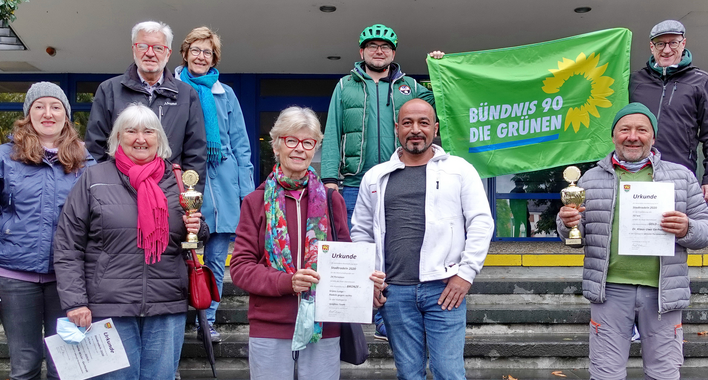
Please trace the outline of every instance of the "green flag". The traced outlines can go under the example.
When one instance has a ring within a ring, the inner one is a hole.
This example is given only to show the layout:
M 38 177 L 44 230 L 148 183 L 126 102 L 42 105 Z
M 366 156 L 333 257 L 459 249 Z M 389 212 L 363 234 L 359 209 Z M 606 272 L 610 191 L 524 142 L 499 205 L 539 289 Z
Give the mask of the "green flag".
M 530 45 L 476 52 L 448 54 L 439 60 L 428 57 L 427 61 L 436 102 L 443 144 L 450 153 L 464 158 L 473 164 L 483 178 L 544 169 L 557 166 L 597 160 L 608 154 L 613 148 L 610 129 L 615 113 L 628 103 L 629 59 L 630 55 L 631 31 L 623 28 L 616 28 Z

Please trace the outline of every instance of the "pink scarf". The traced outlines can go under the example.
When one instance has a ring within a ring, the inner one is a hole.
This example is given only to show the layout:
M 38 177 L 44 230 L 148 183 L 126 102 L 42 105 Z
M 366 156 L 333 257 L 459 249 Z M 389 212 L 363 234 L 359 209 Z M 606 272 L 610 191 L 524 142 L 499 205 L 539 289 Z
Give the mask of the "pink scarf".
M 137 190 L 137 207 L 138 213 L 137 230 L 137 247 L 145 249 L 145 264 L 153 264 L 160 261 L 161 255 L 167 247 L 169 239 L 169 230 L 167 200 L 162 190 L 157 184 L 164 175 L 165 169 L 165 164 L 162 158 L 157 157 L 152 161 L 144 165 L 135 164 L 131 159 L 127 157 L 119 145 L 115 155 L 116 166 L 120 172 L 128 176 L 131 184 Z

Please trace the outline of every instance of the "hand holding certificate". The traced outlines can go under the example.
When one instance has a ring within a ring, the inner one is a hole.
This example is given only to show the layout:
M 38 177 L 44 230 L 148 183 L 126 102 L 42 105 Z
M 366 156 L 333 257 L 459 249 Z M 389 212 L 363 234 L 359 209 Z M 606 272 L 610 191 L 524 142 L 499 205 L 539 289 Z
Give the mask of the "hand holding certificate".
M 87 330 L 85 339 L 77 344 L 66 344 L 59 335 L 53 335 L 45 338 L 45 342 L 57 369 L 60 379 L 83 380 L 130 366 L 123 344 L 111 318 L 94 322 L 91 329 Z
M 662 226 L 663 214 L 667 212 L 674 212 L 674 183 L 650 182 L 620 182 L 619 195 L 619 235 L 618 254 L 623 255 L 666 256 L 673 256 L 675 248 L 675 236 L 672 229 L 668 233 Z
M 375 243 L 356 243 L 320 241 L 317 267 L 320 278 L 317 288 L 315 306 L 315 321 L 323 322 L 371 323 L 374 288 L 374 283 L 369 276 L 374 272 L 375 260 Z

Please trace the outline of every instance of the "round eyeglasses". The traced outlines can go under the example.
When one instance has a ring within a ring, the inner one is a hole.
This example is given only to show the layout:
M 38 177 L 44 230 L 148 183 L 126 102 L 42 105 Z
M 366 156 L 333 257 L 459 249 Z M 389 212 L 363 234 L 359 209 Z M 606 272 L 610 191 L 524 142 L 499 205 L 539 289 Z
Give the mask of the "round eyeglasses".
M 200 53 L 203 53 L 205 59 L 206 57 L 207 59 L 212 57 L 213 53 L 212 51 L 207 49 L 202 49 L 204 50 L 195 47 L 191 47 L 190 49 L 189 47 L 189 51 L 192 56 L 196 57 L 200 55 Z
M 293 149 L 297 147 L 301 142 L 303 150 L 310 150 L 314 149 L 317 143 L 317 140 L 309 138 L 303 139 L 301 140 L 295 137 L 290 136 L 279 137 L 284 140 L 286 147 Z
M 659 50 L 663 50 L 667 44 L 672 50 L 676 50 L 679 47 L 680 43 L 684 41 L 683 39 L 678 41 L 662 42 L 652 42 L 653 46 Z

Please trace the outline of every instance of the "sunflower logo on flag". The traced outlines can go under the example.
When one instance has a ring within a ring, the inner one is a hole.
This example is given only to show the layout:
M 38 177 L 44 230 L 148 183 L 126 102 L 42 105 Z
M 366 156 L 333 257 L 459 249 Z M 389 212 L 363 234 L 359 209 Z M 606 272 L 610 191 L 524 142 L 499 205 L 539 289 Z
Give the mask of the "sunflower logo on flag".
M 577 57 L 575 61 L 564 57 L 562 62 L 558 62 L 558 69 L 548 69 L 553 75 L 547 78 L 543 81 L 544 85 L 542 90 L 549 94 L 558 92 L 567 81 L 575 76 L 581 76 L 590 83 L 591 88 L 590 95 L 580 107 L 570 107 L 566 115 L 564 126 L 564 131 L 572 124 L 573 129 L 577 134 L 582 124 L 589 129 L 590 119 L 590 115 L 596 118 L 601 118 L 597 108 L 609 108 L 613 104 L 606 98 L 615 92 L 610 87 L 615 81 L 612 77 L 603 76 L 608 66 L 608 63 L 598 67 L 600 58 L 599 54 L 592 53 L 587 57 L 582 51 Z

